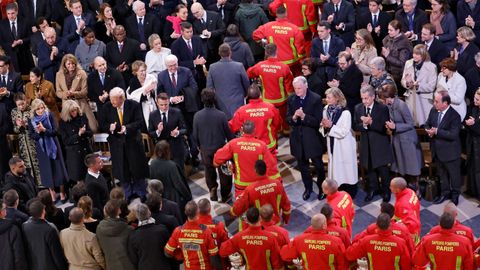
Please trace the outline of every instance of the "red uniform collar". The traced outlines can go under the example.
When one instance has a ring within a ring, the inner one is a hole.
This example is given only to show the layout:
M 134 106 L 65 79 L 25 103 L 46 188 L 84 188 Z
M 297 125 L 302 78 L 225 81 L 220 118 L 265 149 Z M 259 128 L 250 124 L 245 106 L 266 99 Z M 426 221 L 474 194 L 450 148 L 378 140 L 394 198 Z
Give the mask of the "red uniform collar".
M 250 98 L 249 103 L 259 103 L 263 102 L 262 98 L 257 98 L 259 99 L 251 99 Z
M 378 229 L 377 232 L 378 235 L 383 236 L 388 236 L 393 235 L 393 234 L 391 229 L 385 230 Z
M 316 234 L 328 234 L 327 230 L 321 230 L 323 229 L 317 230 L 312 228 L 311 232 L 309 233 Z
M 279 62 L 278 58 L 276 57 L 269 57 L 268 56 L 267 61 L 275 62 Z
M 206 214 L 206 215 L 199 214 L 198 221 L 203 224 L 204 223 L 213 223 L 213 220 L 210 214 Z
M 284 17 L 286 18 L 276 18 L 276 21 L 281 22 L 288 22 L 288 18 Z
M 397 193 L 396 196 L 398 198 L 400 198 L 409 194 L 412 191 L 408 188 L 405 188 L 405 189 Z
M 242 137 L 247 138 L 255 138 L 254 135 L 255 134 L 245 134 L 245 132 L 242 136 Z
M 246 229 L 248 230 L 259 231 L 263 230 L 262 227 L 263 226 L 254 226 L 250 224 L 248 228 Z
M 265 228 L 270 227 L 276 224 L 275 223 L 275 222 L 271 220 L 272 221 L 267 222 L 263 221 L 261 221 L 261 226 L 263 226 Z

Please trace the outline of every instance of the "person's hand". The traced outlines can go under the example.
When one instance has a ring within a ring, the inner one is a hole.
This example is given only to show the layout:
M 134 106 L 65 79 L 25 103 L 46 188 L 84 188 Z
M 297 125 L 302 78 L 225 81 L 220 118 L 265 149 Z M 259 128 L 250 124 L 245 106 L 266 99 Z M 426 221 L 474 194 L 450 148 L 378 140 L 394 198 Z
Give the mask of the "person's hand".
M 303 109 L 301 106 L 300 108 L 296 110 L 294 116 L 296 116 L 296 118 L 300 118 L 302 120 L 304 119 L 305 115 L 304 111 L 303 113 Z
M 15 122 L 18 127 L 22 127 L 25 126 L 25 121 L 23 119 L 17 118 L 15 121 Z
M 117 122 L 113 122 L 115 123 L 111 123 L 110 126 L 109 130 L 112 134 L 114 132 L 116 128 Z
M 46 130 L 46 129 L 41 122 L 37 124 L 36 129 L 37 133 L 45 132 Z
M 106 99 L 105 94 L 99 96 L 99 101 L 103 103 L 105 103 Z
M 321 54 L 320 56 L 320 60 L 323 62 L 329 61 L 328 60 L 330 57 L 330 55 L 326 54 L 327 55 Z
M 177 126 L 175 129 L 170 132 L 170 135 L 173 137 L 177 137 L 178 136 L 180 132 L 179 131 Z
M 456 48 L 455 48 L 451 51 L 450 56 L 456 60 L 458 60 L 459 53 Z
M 332 23 L 332 22 L 334 19 L 334 14 L 332 14 L 327 17 L 327 21 L 328 23 Z
M 123 125 L 122 124 L 121 129 L 118 133 L 119 134 L 125 134 L 126 132 L 126 126 Z
M 80 128 L 78 132 L 78 136 L 82 136 L 86 131 L 86 126 L 84 123 L 83 127 Z
M 465 25 L 469 26 L 470 27 L 473 29 L 475 26 L 475 22 L 473 18 L 472 18 L 470 14 L 465 20 Z
M 32 26 L 31 31 L 32 29 L 32 33 L 36 33 L 39 29 L 35 26 Z
M 384 57 L 388 57 L 388 56 L 390 52 L 390 50 L 388 48 L 384 47 L 382 47 L 382 54 Z
M 413 34 L 413 32 L 412 31 L 408 31 L 404 33 L 405 36 L 410 39 Z
M 173 32 L 170 36 L 172 39 L 176 39 L 180 37 L 181 35 L 177 33 Z
M 85 27 L 85 21 L 82 19 L 81 18 L 78 24 L 77 31 L 79 34 Z
M 331 128 L 333 123 L 332 122 L 332 121 L 326 118 L 323 118 L 321 122 L 321 126 L 323 126 L 325 128 Z
M 194 64 L 197 65 L 203 65 L 207 62 L 206 61 L 203 56 L 198 55 L 194 61 Z
M 475 120 L 471 115 L 466 121 L 465 119 L 465 124 L 469 126 L 471 126 L 475 124 Z
M 343 22 L 339 24 L 334 27 L 338 30 L 343 30 L 345 26 L 345 25 Z
M 146 49 L 147 48 L 145 43 L 141 43 L 140 46 L 140 50 L 145 51 Z
M 437 132 L 437 128 L 435 127 L 433 127 L 429 129 L 425 129 L 429 137 L 431 137 L 435 136 Z
M 211 36 L 211 32 L 206 29 L 205 28 L 202 32 L 202 35 L 208 38 L 212 37 Z
M 367 126 L 371 124 L 372 122 L 372 117 L 370 116 L 361 116 L 360 118 L 364 126 Z
M 52 46 L 51 50 L 52 48 L 52 54 L 55 56 L 59 55 L 58 54 L 58 47 L 54 46 Z
M 376 27 L 375 28 L 375 32 L 378 36 L 380 34 L 381 28 L 382 27 L 378 26 Z
M 387 121 L 385 123 L 386 128 L 391 129 L 389 130 L 394 130 L 395 128 L 395 123 L 391 120 Z
M 334 79 L 331 81 L 327 82 L 327 85 L 332 88 L 333 87 L 338 87 L 339 85 L 339 81 Z
M 367 26 L 367 31 L 371 33 L 373 31 L 373 27 L 371 23 L 368 23 Z
M 160 134 L 163 130 L 164 126 L 162 121 L 161 120 L 157 126 L 157 130 Z

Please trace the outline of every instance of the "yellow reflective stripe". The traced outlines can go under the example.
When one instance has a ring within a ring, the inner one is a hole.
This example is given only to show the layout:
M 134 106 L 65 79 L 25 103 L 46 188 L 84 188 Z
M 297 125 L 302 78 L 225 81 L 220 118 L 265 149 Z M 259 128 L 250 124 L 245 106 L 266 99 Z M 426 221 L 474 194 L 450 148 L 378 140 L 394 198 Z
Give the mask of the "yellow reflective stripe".
M 202 252 L 201 251 L 200 249 L 198 252 L 197 250 L 197 255 L 199 260 L 200 268 L 201 270 L 205 270 L 206 268 Z
M 255 200 L 255 207 L 258 209 L 262 208 L 261 207 L 260 200 Z
M 185 266 L 185 267 L 190 268 L 190 263 L 188 253 L 186 250 L 182 250 L 184 258 Z
M 233 155 L 235 167 L 236 168 L 235 183 L 240 182 L 240 167 L 238 158 L 238 154 L 236 153 L 233 154 Z
M 247 256 L 246 257 L 246 253 L 244 249 L 240 249 L 240 251 L 243 255 L 243 257 L 245 261 L 245 270 L 249 270 L 250 268 L 250 267 Z
M 215 248 L 208 250 L 209 255 L 210 254 L 214 254 L 218 252 L 218 247 L 215 247 Z
M 276 141 L 273 136 L 271 127 L 272 119 L 268 119 L 267 126 L 268 134 L 270 142 L 267 146 L 269 148 L 271 148 L 275 146 L 276 145 Z
M 303 262 L 305 268 L 303 269 L 308 270 L 309 270 L 308 262 L 307 257 L 305 252 L 303 252 L 301 253 Z
M 436 270 L 437 268 L 437 266 L 434 255 L 431 253 L 428 254 L 431 264 L 432 270 Z
M 456 259 L 456 270 L 461 270 L 462 268 L 462 258 L 461 256 L 457 256 Z
M 242 218 L 239 218 L 239 231 L 242 231 L 243 229 L 243 223 L 242 220 L 243 222 Z
M 282 197 L 279 193 L 279 196 L 278 194 L 276 198 L 277 200 L 277 212 L 280 213 L 280 205 Z
M 202 239 L 185 238 L 184 238 L 180 238 L 177 240 L 181 243 L 190 243 L 203 244 L 204 242 L 204 240 Z
M 283 211 L 282 213 L 285 215 L 288 215 L 292 212 L 290 211 Z
M 369 270 L 373 270 L 373 264 L 372 255 L 369 251 L 367 254 L 369 267 Z
M 293 37 L 291 37 L 290 40 L 290 46 L 291 46 L 294 59 L 298 59 L 299 57 L 297 50 L 295 46 L 294 41 L 295 41 Z
M 274 180 L 280 178 L 281 176 L 279 171 L 277 174 L 269 176 L 269 180 L 270 179 Z
M 304 4 L 302 4 L 301 9 L 303 20 L 303 26 L 299 27 L 299 29 L 303 31 L 304 30 L 308 29 L 308 23 L 305 12 L 306 10 L 306 5 Z
M 271 264 L 270 255 L 271 257 L 270 253 L 271 253 L 269 249 L 267 249 L 266 252 L 266 258 L 267 268 L 268 270 L 272 270 L 273 269 Z
M 174 248 L 167 244 L 166 246 L 165 244 L 165 249 L 169 250 L 169 251 L 173 252 L 177 249 L 175 248 Z
M 335 264 L 334 266 L 335 259 L 334 254 L 329 254 L 329 264 L 330 270 L 335 270 Z
M 400 256 L 395 256 L 395 260 L 394 264 L 395 270 L 400 270 L 400 266 L 399 264 L 400 260 Z
M 269 43 L 274 43 L 273 36 L 269 36 L 268 39 Z
M 270 103 L 279 103 L 285 101 L 287 98 L 287 94 L 284 87 L 284 76 L 280 77 L 278 83 L 279 83 L 279 87 L 281 95 L 281 98 L 277 99 L 266 99 L 264 96 L 263 99 L 264 101 Z
M 347 224 L 346 219 L 343 215 L 342 217 L 342 228 L 347 229 Z

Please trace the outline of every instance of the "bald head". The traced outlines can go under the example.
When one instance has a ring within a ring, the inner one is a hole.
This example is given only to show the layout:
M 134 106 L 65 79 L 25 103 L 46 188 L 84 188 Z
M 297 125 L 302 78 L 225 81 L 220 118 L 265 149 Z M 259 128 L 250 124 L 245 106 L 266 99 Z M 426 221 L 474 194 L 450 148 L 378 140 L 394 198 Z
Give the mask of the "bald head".
M 455 204 L 451 202 L 450 202 L 446 204 L 444 208 L 444 213 L 448 213 L 454 217 L 456 218 L 458 214 L 458 212 L 457 208 Z
M 322 184 L 322 190 L 324 194 L 329 195 L 333 194 L 334 193 L 338 190 L 338 184 L 335 180 L 331 179 L 325 179 Z
M 203 16 L 205 11 L 204 10 L 203 6 L 198 2 L 194 2 L 191 7 L 191 11 L 193 15 L 195 18 L 200 20 Z
M 401 177 L 396 177 L 392 179 L 390 185 L 391 192 L 395 194 L 400 192 L 404 190 L 407 186 L 407 183 L 405 179 Z
M 74 207 L 69 213 L 69 220 L 70 220 L 72 224 L 81 224 L 84 218 L 84 213 L 82 209 L 78 207 Z
M 322 214 L 317 214 L 312 217 L 311 222 L 312 228 L 315 230 L 321 230 L 326 229 L 327 225 L 327 221 L 325 216 Z
M 263 205 L 260 209 L 260 215 L 263 221 L 268 222 L 272 220 L 274 211 L 272 206 L 269 204 L 265 204 L 267 205 Z

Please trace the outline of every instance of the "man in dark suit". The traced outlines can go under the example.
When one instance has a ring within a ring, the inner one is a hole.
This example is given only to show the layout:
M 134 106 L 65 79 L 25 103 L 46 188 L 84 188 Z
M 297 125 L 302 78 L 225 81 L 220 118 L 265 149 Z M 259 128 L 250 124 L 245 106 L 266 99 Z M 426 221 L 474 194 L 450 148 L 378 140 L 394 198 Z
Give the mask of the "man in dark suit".
M 134 101 L 125 99 L 125 93 L 123 89 L 116 87 L 109 92 L 110 101 L 103 106 L 103 114 L 101 118 L 103 131 L 109 134 L 108 138 L 111 154 L 113 177 L 120 180 L 121 184 L 124 189 L 126 198 L 130 198 L 134 193 L 142 199 L 146 194 L 146 184 L 145 180 L 148 176 L 149 172 L 141 135 L 141 129 L 144 124 L 143 114 L 140 104 Z
M 425 124 L 426 131 L 431 139 L 431 147 L 432 157 L 435 162 L 441 186 L 441 195 L 436 198 L 432 203 L 436 204 L 442 203 L 449 198 L 457 206 L 462 184 L 461 171 L 460 172 L 461 161 L 460 157 L 461 153 L 460 130 L 462 125 L 460 115 L 450 106 L 451 100 L 448 91 L 443 89 L 435 91 L 434 98 L 434 106 L 431 110 L 428 118 Z
M 339 53 L 338 60 L 339 69 L 335 75 L 333 80 L 327 83 L 329 87 L 336 87 L 340 89 L 345 96 L 347 103 L 348 108 L 353 115 L 355 106 L 361 102 L 360 94 L 359 90 L 363 81 L 363 74 L 359 69 L 354 62 L 351 54 L 345 51 Z
M 10 58 L 7 56 L 0 56 L 0 103 L 5 105 L 5 109 L 9 116 L 11 111 L 15 106 L 13 99 L 14 95 L 19 92 L 23 92 L 23 82 L 19 73 L 14 72 L 10 71 Z
M 217 175 L 217 171 L 219 176 L 222 202 L 227 202 L 231 197 L 232 180 L 230 176 L 225 175 L 220 168 L 216 170 L 213 164 L 213 158 L 216 151 L 225 145 L 225 142 L 233 139 L 233 135 L 230 131 L 225 113 L 215 108 L 215 89 L 207 88 L 202 91 L 201 96 L 204 108 L 195 114 L 193 125 L 193 137 L 201 153 L 203 163 L 205 167 L 205 177 L 210 193 L 210 200 L 214 201 L 218 201 L 217 188 L 218 190 Z
M 109 190 L 108 186 L 107 181 L 102 174 L 101 171 L 103 167 L 103 162 L 99 154 L 94 153 L 92 154 L 88 154 L 85 158 L 85 165 L 88 169 L 85 178 L 85 182 L 87 193 L 91 198 L 93 203 L 93 207 L 99 209 L 103 209 L 106 203 L 109 199 Z
M 116 87 L 119 87 L 123 89 L 126 89 L 124 80 L 120 72 L 108 66 L 106 61 L 103 57 L 99 56 L 94 59 L 94 67 L 95 71 L 89 74 L 87 80 L 88 92 L 88 96 L 89 100 L 96 103 L 97 110 L 97 117 L 102 117 L 98 112 L 102 112 L 102 106 L 110 99 L 108 94 L 110 90 Z
M 49 0 L 26 0 L 24 1 L 18 1 L 19 8 L 20 12 L 20 16 L 23 16 L 28 22 L 29 26 L 34 26 L 39 18 L 42 17 L 46 18 L 49 22 L 51 19 L 51 15 L 52 11 L 51 8 L 51 4 Z
M 192 25 L 188 22 L 181 22 L 181 37 L 174 41 L 171 46 L 171 51 L 173 55 L 177 56 L 179 65 L 190 69 L 197 83 L 199 89 L 203 89 L 206 84 L 206 79 L 205 75 L 203 71 L 203 66 L 206 62 L 206 52 L 203 47 L 201 38 L 197 36 L 193 36 L 193 29 Z
M 109 66 L 121 72 L 124 79 L 126 85 L 129 84 L 131 77 L 132 77 L 131 66 L 132 63 L 137 60 L 141 60 L 140 45 L 138 41 L 126 37 L 126 32 L 123 26 L 117 25 L 114 29 L 113 33 L 114 37 L 114 40 L 108 43 L 106 47 L 107 51 L 106 56 L 106 60 Z
M 218 0 L 215 2 L 214 0 L 215 3 L 212 3 L 207 6 L 207 10 L 216 12 L 220 15 L 223 21 L 225 26 L 227 26 L 232 23 L 233 23 L 233 17 L 234 13 L 236 10 L 236 6 L 232 2 L 225 0 Z
M 420 41 L 421 29 L 424 24 L 428 23 L 429 19 L 424 11 L 416 7 L 417 5 L 417 0 L 404 0 L 402 5 L 402 9 L 399 9 L 395 14 L 395 19 L 401 23 L 402 27 L 402 31 L 406 36 L 410 40 L 415 42 Z
M 146 13 L 145 5 L 142 1 L 136 0 L 138 1 L 133 2 L 132 7 L 134 14 L 127 18 L 125 26 L 127 31 L 127 36 L 140 42 L 140 49 L 144 55 L 148 49 L 148 38 L 151 34 L 155 33 L 161 35 L 161 23 L 154 15 Z
M 429 23 L 424 25 L 423 26 L 421 32 L 421 40 L 427 47 L 430 56 L 431 62 L 437 65 L 437 70 L 441 70 L 439 65 L 442 60 L 446 58 L 450 57 L 450 53 L 445 45 L 435 37 L 436 33 L 436 29 L 434 25 Z
M 59 70 L 61 61 L 63 57 L 67 52 L 68 48 L 67 42 L 56 34 L 55 29 L 51 27 L 47 27 L 44 32 L 45 40 L 39 43 L 38 48 L 38 67 L 42 69 L 44 73 L 44 78 L 49 81 L 50 81 L 55 85 L 56 74 Z
M 212 11 L 205 11 L 203 7 L 200 3 L 197 2 L 191 5 L 191 11 L 195 19 L 193 22 L 194 34 L 200 36 L 203 40 L 203 44 L 207 51 L 207 66 L 219 60 L 218 52 L 218 48 L 222 42 L 223 38 L 226 28 L 221 16 L 217 13 Z
M 393 159 L 393 155 L 389 137 L 385 123 L 390 120 L 388 107 L 375 101 L 375 91 L 373 87 L 369 86 L 361 89 L 361 94 L 362 104 L 358 104 L 355 108 L 353 127 L 355 131 L 361 132 L 360 143 L 360 163 L 367 171 L 367 179 L 368 187 L 365 202 L 370 202 L 376 194 L 382 194 L 383 202 L 389 202 L 391 194 L 389 187 L 390 185 L 389 167 Z M 378 178 L 381 177 L 381 189 L 379 189 Z
M 354 33 L 356 24 L 355 21 L 355 11 L 353 5 L 349 1 L 343 0 L 333 0 L 325 4 L 321 19 L 328 22 L 332 27 L 332 33 L 337 36 L 341 38 L 346 46 L 350 46 L 354 41 Z
M 26 203 L 31 199 L 35 198 L 38 192 L 37 187 L 33 178 L 27 171 L 25 165 L 24 161 L 18 157 L 12 157 L 8 162 L 9 168 L 10 166 L 10 171 L 5 174 L 5 185 L 2 190 L 6 191 L 12 189 L 13 189 L 18 193 L 19 201 L 18 206 L 21 211 L 26 212 Z
M 161 140 L 166 140 L 170 145 L 173 160 L 179 165 L 182 171 L 184 167 L 185 153 L 184 135 L 188 132 L 187 131 L 181 111 L 176 108 L 170 108 L 170 97 L 165 93 L 160 93 L 156 98 L 157 105 L 159 109 L 150 113 L 148 130 L 150 135 L 156 143 Z
M 65 19 L 63 27 L 63 31 L 62 36 L 66 39 L 69 44 L 69 53 L 74 53 L 80 39 L 82 30 L 86 27 L 93 27 L 94 22 L 93 17 L 90 13 L 84 13 L 80 0 L 70 0 L 70 9 L 72 14 Z
M 312 91 L 308 89 L 308 84 L 305 77 L 300 76 L 293 79 L 293 86 L 295 91 L 295 95 L 291 95 L 288 99 L 288 106 L 286 120 L 291 127 L 290 140 L 290 146 L 291 154 L 296 158 L 298 166 L 300 170 L 305 189 L 303 196 L 303 200 L 308 200 L 313 190 L 313 180 L 309 168 L 311 159 L 317 173 L 317 185 L 319 190 L 318 199 L 320 200 L 324 198 L 321 185 L 325 177 L 324 167 L 322 157 L 324 150 L 324 138 L 320 135 L 319 130 L 320 122 L 322 118 L 322 114 L 323 106 L 321 97 Z
M 45 17 L 41 17 L 36 21 L 35 26 L 37 29 L 37 31 L 33 33 L 31 37 L 30 38 L 30 49 L 32 54 L 36 57 L 38 57 L 38 46 L 41 42 L 45 40 L 44 33 L 45 29 L 50 26 L 49 25 L 48 21 Z
M 388 25 L 392 18 L 389 14 L 384 11 L 380 10 L 381 0 L 369 0 L 369 11 L 358 15 L 357 24 L 357 29 L 367 29 L 371 34 L 376 46 L 378 53 L 381 53 L 381 48 L 383 47 L 382 40 L 387 36 L 388 32 Z
M 345 50 L 345 45 L 343 41 L 339 38 L 331 35 L 331 28 L 330 24 L 326 21 L 320 21 L 317 27 L 318 35 L 312 42 L 311 57 L 317 61 L 318 68 L 316 72 L 319 72 L 322 78 L 326 77 L 328 82 L 332 80 L 337 69 L 338 53 Z
M 9 160 L 11 156 L 10 149 L 7 143 L 7 135 L 11 130 L 11 120 L 10 115 L 5 108 L 5 104 L 0 103 L 0 152 L 2 153 L 0 156 L 0 193 L 2 192 L 1 187 L 3 184 L 4 175 L 6 174 L 9 169 Z
M 30 49 L 30 44 L 31 28 L 29 22 L 25 19 L 18 16 L 18 6 L 16 2 L 8 4 L 6 7 L 7 19 L 2 21 L 0 27 L 0 31 L 2 32 L 2 36 L 0 39 L 0 44 L 6 54 L 10 56 L 12 65 L 15 71 L 25 75 L 29 74 L 30 70 L 34 65 Z

